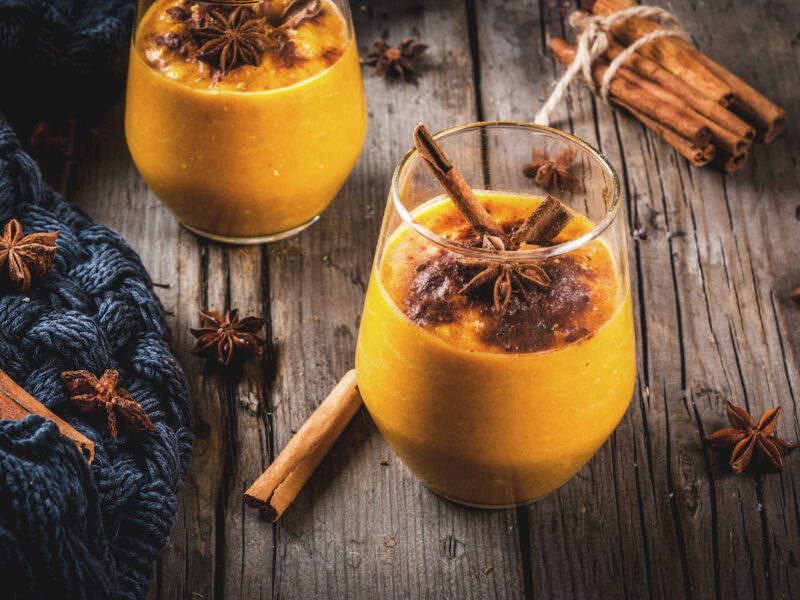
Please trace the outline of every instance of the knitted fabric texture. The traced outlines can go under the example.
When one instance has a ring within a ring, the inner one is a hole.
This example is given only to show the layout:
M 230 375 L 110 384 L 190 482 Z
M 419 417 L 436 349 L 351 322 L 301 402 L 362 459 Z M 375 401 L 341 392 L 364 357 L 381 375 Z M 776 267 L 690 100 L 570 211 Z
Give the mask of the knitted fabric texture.
M 95 460 L 90 467 L 72 441 L 62 437 L 53 423 L 32 415 L 19 422 L 0 421 L 0 570 L 3 574 L 0 596 L 7 598 L 142 598 L 147 594 L 153 561 L 158 558 L 175 521 L 176 497 L 191 454 L 190 406 L 186 382 L 168 346 L 168 333 L 160 305 L 138 256 L 117 233 L 96 223 L 45 185 L 36 164 L 22 151 L 5 118 L 0 113 L 0 226 L 16 217 L 26 233 L 61 230 L 54 268 L 24 293 L 0 292 L 0 366 L 20 385 L 95 443 Z M 123 435 L 115 441 L 107 434 L 104 419 L 77 410 L 59 378 L 62 371 L 84 369 L 99 375 L 106 369 L 119 370 L 121 383 L 146 410 L 157 431 Z
M 0 89 L 0 106 L 7 116 L 21 109 L 43 115 L 94 111 L 117 97 L 124 80 L 136 4 L 135 0 L 0 0 L 0 69 L 3 79 Z

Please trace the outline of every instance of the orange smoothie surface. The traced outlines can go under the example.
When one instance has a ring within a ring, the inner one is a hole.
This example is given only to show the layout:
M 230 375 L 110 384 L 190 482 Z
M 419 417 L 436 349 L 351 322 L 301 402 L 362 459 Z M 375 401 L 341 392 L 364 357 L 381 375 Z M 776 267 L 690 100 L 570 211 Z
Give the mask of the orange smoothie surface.
M 527 297 L 514 293 L 504 314 L 494 310 L 491 285 L 480 295 L 462 295 L 458 293 L 482 268 L 467 264 L 455 254 L 439 249 L 418 235 L 407 231 L 389 243 L 381 265 L 380 278 L 390 298 L 415 323 L 439 338 L 461 348 L 486 352 L 532 352 L 557 349 L 590 335 L 605 324 L 618 309 L 622 296 L 614 262 L 605 243 L 594 241 L 571 253 L 537 262 L 551 278 L 553 285 L 549 290 L 534 290 Z M 434 200 L 429 207 L 415 214 L 416 221 L 431 231 L 450 240 L 468 245 L 476 240 L 475 231 L 451 202 Z M 511 202 L 508 196 L 479 194 L 479 198 L 497 223 L 508 233 L 519 227 L 542 200 L 538 198 L 514 196 Z M 574 239 L 591 230 L 593 223 L 583 216 L 573 213 L 573 218 L 555 240 L 554 244 Z M 525 244 L 521 250 L 537 247 Z
M 319 14 L 299 24 L 297 28 L 276 28 L 268 26 L 264 51 L 260 65 L 243 64 L 224 75 L 216 68 L 198 58 L 199 47 L 190 34 L 191 18 L 198 10 L 215 11 L 214 5 L 183 0 L 157 0 L 145 14 L 137 29 L 136 46 L 149 66 L 172 80 L 199 89 L 255 92 L 272 90 L 287 87 L 310 78 L 329 68 L 343 56 L 349 42 L 347 26 L 338 9 L 328 1 L 324 1 Z

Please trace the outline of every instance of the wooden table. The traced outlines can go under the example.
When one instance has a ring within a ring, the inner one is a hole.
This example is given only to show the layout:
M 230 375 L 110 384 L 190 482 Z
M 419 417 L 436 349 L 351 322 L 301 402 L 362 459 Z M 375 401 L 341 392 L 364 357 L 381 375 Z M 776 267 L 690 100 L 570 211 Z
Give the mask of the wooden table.
M 432 0 L 354 3 L 359 49 L 364 56 L 375 38 L 386 35 L 393 44 L 410 35 L 429 43 L 418 85 L 383 81 L 364 71 L 370 118 L 368 136 L 360 160 L 344 188 L 316 225 L 291 240 L 260 247 L 226 247 L 201 240 L 182 228 L 148 189 L 131 162 L 124 142 L 121 105 L 104 120 L 72 180 L 70 197 L 96 219 L 117 229 L 139 251 L 157 286 L 193 396 L 196 440 L 192 465 L 181 493 L 177 523 L 153 576 L 152 598 L 575 598 L 610 597 L 800 598 L 800 454 L 789 456 L 783 475 L 734 477 L 716 455 L 704 449 L 699 437 L 726 424 L 724 400 L 746 405 L 757 415 L 778 403 L 784 407 L 778 431 L 793 441 L 800 438 L 796 392 L 800 378 L 800 309 L 788 296 L 800 282 L 800 172 L 798 166 L 800 63 L 800 5 L 793 0 L 762 2 L 671 0 L 699 46 L 787 108 L 789 124 L 774 144 L 757 147 L 745 168 L 733 177 L 694 167 L 632 119 L 593 100 L 587 90 L 575 85 L 553 122 L 596 146 L 616 165 L 623 182 L 638 343 L 638 384 L 629 410 L 611 439 L 579 474 L 550 497 L 517 510 L 481 511 L 454 505 L 426 491 L 392 453 L 362 408 L 292 507 L 274 526 L 243 505 L 242 494 L 352 363 L 360 313 L 393 166 L 409 146 L 412 127 L 422 119 L 434 130 L 481 119 L 531 120 L 560 71 L 545 48 L 550 36 L 564 36 L 570 3 L 557 0 Z M 203 371 L 202 362 L 188 353 L 199 308 L 227 306 L 267 317 L 269 343 L 263 364 L 251 363 L 238 383 Z

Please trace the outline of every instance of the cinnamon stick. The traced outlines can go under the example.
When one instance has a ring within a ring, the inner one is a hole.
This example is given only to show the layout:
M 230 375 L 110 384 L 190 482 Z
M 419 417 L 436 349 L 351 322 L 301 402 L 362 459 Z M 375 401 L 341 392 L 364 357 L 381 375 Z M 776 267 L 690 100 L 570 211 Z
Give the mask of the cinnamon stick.
M 745 150 L 738 154 L 731 154 L 724 152 L 718 152 L 714 159 L 715 164 L 726 173 L 731 174 L 741 169 L 745 163 L 749 152 Z
M 775 138 L 785 122 L 785 111 L 742 80 L 682 39 L 674 37 L 659 37 L 638 50 L 641 54 L 653 60 L 697 89 L 726 106 L 733 104 L 733 108 L 756 127 L 759 139 L 768 142 Z M 630 44 L 661 26 L 651 19 L 634 18 L 612 28 L 612 32 L 625 43 Z M 605 16 L 637 5 L 631 0 L 596 0 L 591 8 L 594 15 Z M 720 82 L 730 92 L 730 96 L 722 99 L 708 93 L 711 87 L 719 87 Z
M 559 201 L 548 195 L 545 199 L 529 216 L 526 220 L 514 233 L 511 238 L 512 244 L 517 247 L 524 242 L 531 242 L 542 245 L 552 241 L 564 228 L 571 219 L 571 215 Z
M 250 506 L 259 509 L 272 522 L 276 521 L 293 501 L 358 409 L 362 401 L 358 390 L 355 370 L 350 370 L 338 383 L 331 392 L 297 432 L 268 468 L 250 487 L 244 494 L 245 502 Z
M 74 441 L 89 463 L 94 459 L 94 443 L 35 399 L 16 383 L 4 372 L 0 369 L 0 419 L 20 420 L 31 414 L 37 414 L 56 423 L 61 434 Z
M 653 61 L 635 52 L 626 59 L 624 68 L 628 68 L 671 92 L 700 114 L 706 117 L 714 123 L 728 132 L 736 141 L 734 145 L 744 142 L 744 148 L 755 139 L 755 131 L 752 127 L 725 107 L 701 94 L 694 88 Z M 615 41 L 610 40 L 605 56 L 610 61 L 615 59 L 626 49 Z M 712 127 L 712 136 L 723 137 L 726 133 L 716 132 Z
M 639 49 L 640 54 L 655 61 L 691 85 L 706 96 L 724 106 L 730 105 L 734 97 L 734 92 L 728 85 L 697 60 L 694 55 L 683 46 L 676 43 L 677 38 L 665 36 L 654 39 Z M 630 18 L 612 27 L 611 32 L 626 45 L 630 45 L 641 37 L 662 27 L 656 21 L 644 18 Z M 606 16 L 637 5 L 630 0 L 596 0 L 592 8 L 593 15 Z
M 502 242 L 505 248 L 510 247 L 509 239 L 485 208 L 477 199 L 472 190 L 456 167 L 450 163 L 423 123 L 421 123 L 414 129 L 413 136 L 415 147 L 434 175 L 463 216 L 473 225 L 478 233 L 497 238 Z
M 686 108 L 680 108 L 672 102 L 656 96 L 639 85 L 628 80 L 621 76 L 613 77 L 609 87 L 612 101 L 621 101 L 636 108 L 638 112 L 644 114 L 652 120 L 672 130 L 677 134 L 687 139 L 698 147 L 704 147 L 709 141 L 711 135 L 709 128 L 698 119 L 696 113 L 692 113 Z M 555 58 L 567 66 L 575 60 L 576 48 L 561 38 L 555 38 L 549 43 Z M 592 68 L 593 77 L 597 83 L 601 81 L 608 68 L 607 64 L 597 60 Z
M 678 135 L 668 128 L 642 114 L 634 107 L 624 102 L 618 102 L 618 104 L 627 110 L 645 125 L 661 137 L 694 165 L 699 167 L 709 164 L 714 158 L 716 154 L 716 148 L 711 144 L 707 144 L 703 146 L 697 146 L 689 140 Z
M 710 141 L 720 148 L 732 154 L 738 154 L 742 152 L 750 145 L 752 138 L 739 137 L 719 124 L 699 113 L 689 106 L 680 98 L 668 90 L 649 80 L 639 75 L 633 71 L 623 66 L 618 69 L 617 73 L 659 98 L 671 104 L 677 108 L 690 111 L 697 120 L 708 128 L 710 132 Z M 718 105 L 721 110 L 727 110 Z
M 766 143 L 772 141 L 778 134 L 784 125 L 786 116 L 785 110 L 775 104 L 735 75 L 697 50 L 693 48 L 683 40 L 678 40 L 690 49 L 697 60 L 732 88 L 734 92 L 734 98 L 733 107 L 756 125 L 758 132 L 758 139 Z

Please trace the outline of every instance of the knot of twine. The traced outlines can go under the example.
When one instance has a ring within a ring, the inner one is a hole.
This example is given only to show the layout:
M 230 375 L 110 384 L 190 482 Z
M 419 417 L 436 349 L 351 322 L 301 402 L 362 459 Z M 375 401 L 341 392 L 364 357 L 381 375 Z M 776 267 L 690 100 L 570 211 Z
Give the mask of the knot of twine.
M 616 72 L 635 51 L 656 38 L 664 36 L 678 37 L 690 42 L 687 34 L 675 15 L 659 7 L 642 5 L 624 9 L 605 17 L 594 16 L 580 11 L 573 12 L 570 18 L 570 24 L 574 27 L 580 27 L 582 31 L 578 39 L 575 59 L 569 66 L 554 88 L 545 104 L 535 116 L 534 123 L 549 126 L 551 113 L 562 99 L 568 86 L 579 72 L 594 93 L 607 104 L 610 84 Z M 592 73 L 593 63 L 607 51 L 612 27 L 633 18 L 652 18 L 661 24 L 661 28 L 638 39 L 611 62 L 599 86 L 595 83 Z

